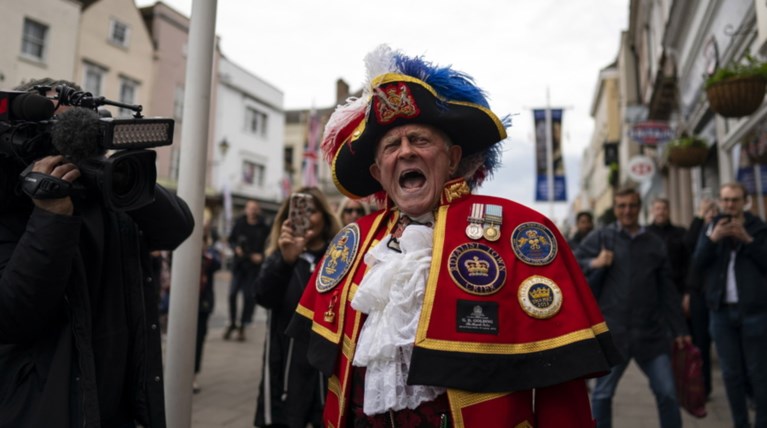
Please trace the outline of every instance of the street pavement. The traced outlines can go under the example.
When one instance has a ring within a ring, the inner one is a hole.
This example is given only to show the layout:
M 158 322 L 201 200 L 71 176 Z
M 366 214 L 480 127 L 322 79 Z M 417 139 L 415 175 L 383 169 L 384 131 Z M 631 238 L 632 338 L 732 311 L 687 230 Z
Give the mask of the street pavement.
M 253 427 L 258 385 L 261 377 L 262 353 L 266 322 L 266 314 L 263 308 L 257 308 L 254 324 L 246 329 L 246 342 L 224 341 L 222 335 L 228 321 L 227 310 L 227 293 L 229 281 L 229 272 L 224 271 L 217 273 L 215 283 L 216 307 L 209 324 L 209 332 L 205 347 L 201 372 L 197 380 L 202 391 L 193 397 L 192 428 L 239 427 Z M 655 404 L 646 379 L 636 365 L 632 363 L 621 380 L 613 405 L 614 428 L 655 428 L 659 426 Z M 684 427 L 697 428 L 719 428 L 731 426 L 728 408 L 720 371 L 715 366 L 713 392 L 707 405 L 708 415 L 704 418 L 698 419 L 682 411 Z

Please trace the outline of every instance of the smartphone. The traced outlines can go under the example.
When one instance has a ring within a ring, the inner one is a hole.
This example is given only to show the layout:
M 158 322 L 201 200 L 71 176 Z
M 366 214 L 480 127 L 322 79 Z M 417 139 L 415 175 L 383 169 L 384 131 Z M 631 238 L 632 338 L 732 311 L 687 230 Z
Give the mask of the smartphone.
M 314 202 L 313 198 L 310 194 L 302 193 L 295 193 L 290 196 L 289 209 L 289 216 L 293 229 L 294 236 L 303 237 L 310 227 L 310 218 L 311 212 L 314 208 Z
M 725 224 L 726 223 L 732 220 L 732 215 L 728 214 L 719 214 L 712 220 L 712 224 L 715 225 L 721 220 L 724 219 L 726 220 Z

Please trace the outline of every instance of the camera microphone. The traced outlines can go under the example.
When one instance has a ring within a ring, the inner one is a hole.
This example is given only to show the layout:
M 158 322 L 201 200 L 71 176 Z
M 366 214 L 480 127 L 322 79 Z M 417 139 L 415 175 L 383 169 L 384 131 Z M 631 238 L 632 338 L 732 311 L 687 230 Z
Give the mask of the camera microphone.
M 55 105 L 50 99 L 34 93 L 24 92 L 14 92 L 2 91 L 0 94 L 0 120 L 6 120 L 41 121 L 49 119 L 53 116 Z
M 102 139 L 99 115 L 96 111 L 84 108 L 72 108 L 59 115 L 51 130 L 52 143 L 57 151 L 75 163 L 85 159 L 101 156 L 107 151 L 100 144 Z

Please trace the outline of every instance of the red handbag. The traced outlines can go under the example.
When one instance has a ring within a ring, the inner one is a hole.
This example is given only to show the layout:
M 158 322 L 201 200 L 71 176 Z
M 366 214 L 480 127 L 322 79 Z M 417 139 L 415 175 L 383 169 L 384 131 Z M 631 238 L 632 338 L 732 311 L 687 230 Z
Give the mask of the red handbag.
M 684 343 L 683 347 L 681 348 L 674 344 L 672 354 L 672 362 L 678 401 L 681 406 L 689 413 L 698 418 L 704 418 L 707 414 L 705 405 L 706 401 L 706 395 L 702 371 L 702 362 L 700 350 L 691 343 Z

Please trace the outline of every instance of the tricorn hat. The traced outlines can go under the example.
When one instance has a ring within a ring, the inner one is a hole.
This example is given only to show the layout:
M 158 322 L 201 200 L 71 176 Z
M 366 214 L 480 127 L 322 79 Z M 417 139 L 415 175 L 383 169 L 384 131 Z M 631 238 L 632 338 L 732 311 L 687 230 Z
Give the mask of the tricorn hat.
M 500 160 L 500 142 L 507 137 L 505 129 L 509 124 L 509 119 L 502 121 L 490 110 L 483 91 L 476 86 L 470 76 L 447 67 L 437 67 L 419 57 L 407 57 L 382 45 L 366 57 L 369 83 L 365 85 L 361 97 L 349 100 L 334 111 L 326 125 L 322 143 L 323 156 L 330 163 L 333 180 L 340 192 L 354 199 L 366 197 L 382 191 L 380 184 L 370 175 L 369 168 L 373 162 L 378 141 L 386 132 L 395 127 L 413 123 L 431 125 L 446 133 L 452 143 L 461 146 L 464 160 L 473 159 L 471 171 L 462 171 L 473 188 L 491 173 Z

